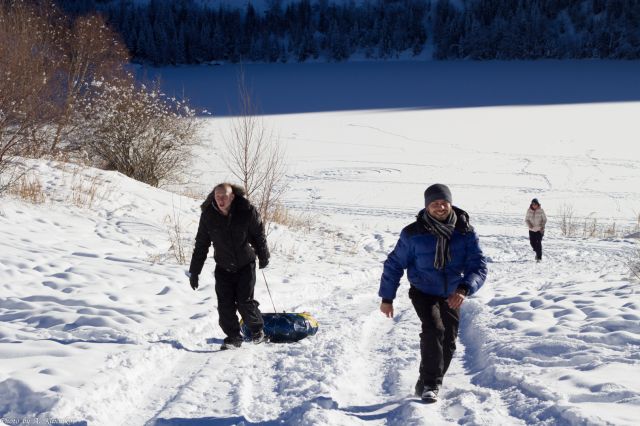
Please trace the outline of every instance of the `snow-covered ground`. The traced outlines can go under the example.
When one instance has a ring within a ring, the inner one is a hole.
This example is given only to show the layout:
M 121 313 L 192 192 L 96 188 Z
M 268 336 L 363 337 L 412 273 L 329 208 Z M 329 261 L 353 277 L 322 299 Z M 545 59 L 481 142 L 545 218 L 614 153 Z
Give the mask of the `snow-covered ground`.
M 640 295 L 625 263 L 639 244 L 626 238 L 567 238 L 560 236 L 558 211 L 569 204 L 579 216 L 633 230 L 640 207 L 640 150 L 637 146 L 639 102 L 564 105 L 331 112 L 264 116 L 265 123 L 276 131 L 288 151 L 290 188 L 285 197 L 287 208 L 308 225 L 294 228 L 274 224 L 268 236 L 273 260 L 265 272 L 277 310 L 309 311 L 321 322 L 318 334 L 295 344 L 246 345 L 236 351 L 218 351 L 223 336 L 217 324 L 212 258 L 207 261 L 198 292 L 191 291 L 182 266 L 169 256 L 171 224 L 180 223 L 188 254 L 199 215 L 199 201 L 147 186 L 114 173 L 80 169 L 56 163 L 33 163 L 49 200 L 35 205 L 9 197 L 0 198 L 0 419 L 5 423 L 58 421 L 96 425 L 158 425 L 305 424 L 321 425 L 394 424 L 636 424 L 640 405 Z M 436 181 L 451 185 L 455 204 L 469 211 L 490 264 L 489 276 L 483 289 L 464 303 L 458 349 L 437 405 L 424 405 L 409 398 L 417 376 L 419 357 L 419 322 L 408 299 L 406 280 L 402 284 L 393 321 L 379 313 L 377 291 L 382 263 L 403 228 L 421 207 L 423 188 Z M 205 119 L 205 141 L 184 191 L 201 194 L 230 176 L 220 159 L 228 118 Z M 538 197 L 551 219 L 544 242 L 544 263 L 535 264 L 522 218 L 532 197 Z M 261 273 L 255 293 L 264 311 L 273 311 Z

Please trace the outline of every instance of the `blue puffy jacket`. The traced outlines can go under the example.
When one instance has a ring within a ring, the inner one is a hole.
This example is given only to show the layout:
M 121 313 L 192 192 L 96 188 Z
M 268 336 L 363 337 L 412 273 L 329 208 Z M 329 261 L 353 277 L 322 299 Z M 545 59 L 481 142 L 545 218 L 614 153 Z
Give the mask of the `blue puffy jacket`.
M 405 269 L 410 284 L 425 294 L 446 297 L 452 294 L 459 287 L 465 288 L 469 295 L 475 293 L 483 284 L 486 278 L 487 270 L 485 258 L 479 245 L 478 237 L 469 222 L 468 214 L 457 207 L 453 207 L 458 218 L 450 242 L 450 249 L 451 259 L 444 269 L 435 269 L 434 264 L 437 237 L 428 231 L 422 218 L 424 210 L 419 213 L 416 221 L 403 229 L 395 248 L 388 256 L 385 262 L 379 290 L 379 296 L 384 299 L 390 300 L 394 299 Z

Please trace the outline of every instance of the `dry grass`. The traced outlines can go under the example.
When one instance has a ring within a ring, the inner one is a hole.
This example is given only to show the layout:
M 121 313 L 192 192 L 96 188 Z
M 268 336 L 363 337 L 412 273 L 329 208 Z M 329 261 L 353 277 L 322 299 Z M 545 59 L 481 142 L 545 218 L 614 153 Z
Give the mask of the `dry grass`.
M 173 214 L 165 216 L 165 225 L 166 223 L 170 243 L 169 252 L 174 259 L 180 264 L 183 265 L 187 263 L 187 251 L 185 247 L 185 235 L 180 220 L 180 215 L 176 213 L 174 208 Z
M 190 247 L 192 246 L 194 236 L 186 230 L 190 227 L 185 226 L 180 210 L 173 205 L 171 214 L 166 215 L 164 222 L 167 232 L 170 245 L 166 256 L 161 256 L 165 259 L 170 258 L 175 260 L 178 264 L 185 265 L 190 261 Z
M 177 194 L 195 200 L 202 200 L 206 199 L 207 195 L 206 192 L 204 195 L 202 192 L 198 192 L 194 190 L 191 188 L 186 188 L 181 187 L 179 192 Z M 176 191 L 171 191 L 174 192 Z
M 582 233 L 584 238 L 596 238 L 599 227 L 598 223 L 597 218 L 588 217 L 583 221 Z
M 102 176 L 84 172 L 88 169 L 71 164 L 59 163 L 55 167 L 62 172 L 63 185 L 58 187 L 45 188 L 37 174 L 31 170 L 22 171 L 20 178 L 16 179 L 8 188 L 7 193 L 31 204 L 42 204 L 48 202 L 69 205 L 85 209 L 91 209 L 97 202 L 107 200 L 112 194 L 113 188 Z
M 8 193 L 32 204 L 41 204 L 45 202 L 47 198 L 39 178 L 34 174 L 29 173 L 23 175 L 8 188 Z
M 74 172 L 71 183 L 71 192 L 68 199 L 75 206 L 88 209 L 93 207 L 96 201 L 102 201 L 109 198 L 113 189 L 105 183 L 103 179 L 98 176 L 81 176 Z
M 283 225 L 295 230 L 303 231 L 307 233 L 310 233 L 313 226 L 316 221 L 312 214 L 298 215 L 300 214 L 293 214 L 280 203 L 277 203 L 268 216 L 267 225 L 267 234 L 269 231 L 269 225 L 272 223 Z
M 566 237 L 572 237 L 576 236 L 578 225 L 575 219 L 574 213 L 573 206 L 566 204 L 560 206 L 558 215 L 559 219 L 559 223 L 561 234 Z
M 159 264 L 163 262 L 166 257 L 166 256 L 163 255 L 159 253 L 153 253 L 148 255 L 146 260 L 150 263 L 155 264 Z
M 615 221 L 601 222 L 591 214 L 586 217 L 579 217 L 575 215 L 573 206 L 564 203 L 560 208 L 558 214 L 558 224 L 562 236 L 570 238 L 619 238 L 631 233 L 640 231 L 640 213 L 629 224 L 624 220 L 622 224 Z
M 602 230 L 604 238 L 612 238 L 616 237 L 621 236 L 621 233 L 615 221 L 613 222 L 605 225 Z
M 640 247 L 636 246 L 627 260 L 627 265 L 630 271 L 635 277 L 636 279 L 640 280 Z

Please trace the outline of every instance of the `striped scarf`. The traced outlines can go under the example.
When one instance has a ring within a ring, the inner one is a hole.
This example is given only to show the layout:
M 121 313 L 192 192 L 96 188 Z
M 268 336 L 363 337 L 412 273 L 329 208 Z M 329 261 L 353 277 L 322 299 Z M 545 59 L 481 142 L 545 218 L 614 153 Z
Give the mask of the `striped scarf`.
M 429 215 L 426 209 L 425 209 L 422 217 L 425 221 L 424 225 L 426 229 L 437 237 L 436 252 L 434 262 L 434 267 L 437 269 L 443 269 L 447 263 L 451 260 L 451 256 L 449 248 L 450 240 L 454 230 L 457 219 L 456 213 L 452 210 L 451 213 L 445 222 L 441 222 Z

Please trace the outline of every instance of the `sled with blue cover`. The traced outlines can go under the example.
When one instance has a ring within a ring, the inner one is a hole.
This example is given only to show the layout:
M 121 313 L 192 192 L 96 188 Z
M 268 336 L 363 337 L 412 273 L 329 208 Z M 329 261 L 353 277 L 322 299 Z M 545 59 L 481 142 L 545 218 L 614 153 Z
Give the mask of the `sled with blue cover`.
M 315 335 L 318 329 L 318 323 L 316 319 L 312 317 L 310 313 L 306 312 L 300 313 L 263 313 L 262 315 L 264 322 L 264 332 L 268 341 L 276 343 L 286 343 L 299 341 L 309 336 Z M 240 323 L 242 333 L 245 339 L 251 339 L 251 332 L 242 320 Z

